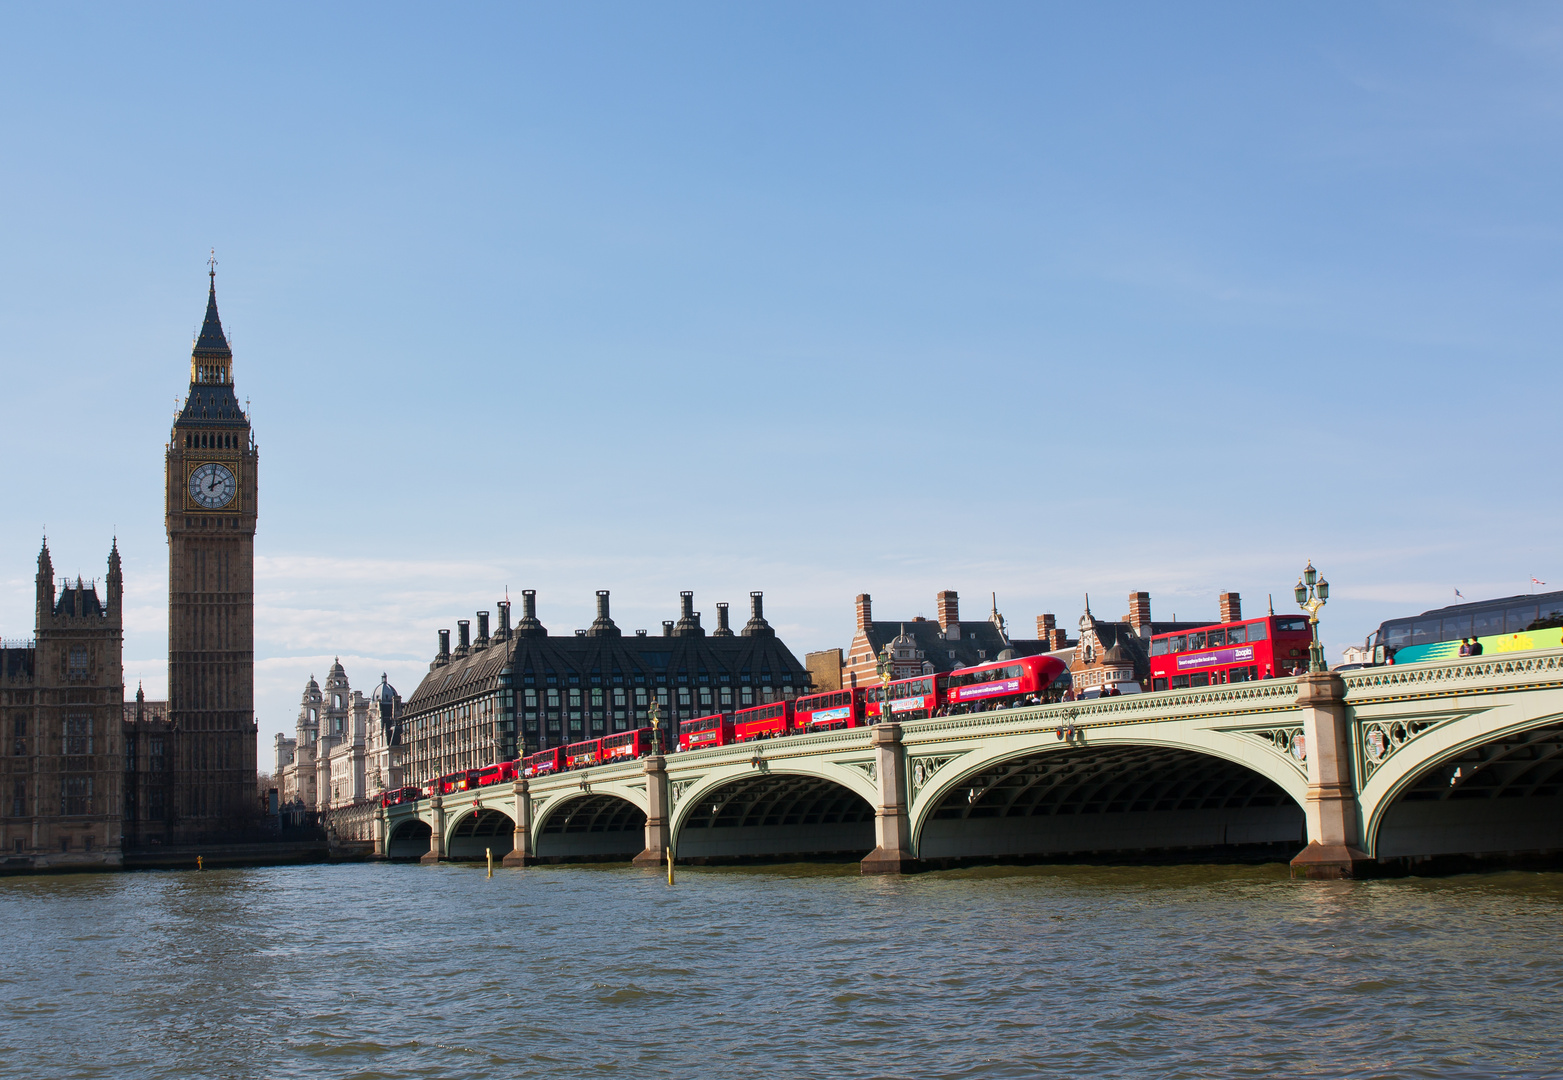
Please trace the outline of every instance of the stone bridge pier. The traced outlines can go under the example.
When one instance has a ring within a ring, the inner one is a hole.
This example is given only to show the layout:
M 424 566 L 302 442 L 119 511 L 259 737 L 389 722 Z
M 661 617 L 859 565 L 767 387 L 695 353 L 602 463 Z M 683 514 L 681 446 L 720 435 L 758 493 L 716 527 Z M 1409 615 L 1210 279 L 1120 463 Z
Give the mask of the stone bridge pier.
M 532 841 L 532 811 L 529 780 L 521 777 L 513 783 L 514 814 L 513 848 L 502 858 L 502 865 L 509 867 L 523 867 L 537 863 Z
M 1362 849 L 1362 826 L 1353 774 L 1354 746 L 1343 681 L 1338 674 L 1326 672 L 1298 676 L 1297 705 L 1302 714 L 1308 779 L 1304 807 L 1308 844 L 1291 862 L 1293 875 L 1314 878 L 1348 878 L 1358 876 L 1373 861 Z
M 671 846 L 671 825 L 669 787 L 666 758 L 661 755 L 653 755 L 642 760 L 646 778 L 647 810 L 645 829 L 645 849 L 632 860 L 634 865 L 657 867 L 667 860 Z
M 895 874 L 914 869 L 918 863 L 913 848 L 907 793 L 905 753 L 900 724 L 888 723 L 872 727 L 871 745 L 875 752 L 875 770 L 879 792 L 875 807 L 875 848 L 860 863 L 863 874 Z

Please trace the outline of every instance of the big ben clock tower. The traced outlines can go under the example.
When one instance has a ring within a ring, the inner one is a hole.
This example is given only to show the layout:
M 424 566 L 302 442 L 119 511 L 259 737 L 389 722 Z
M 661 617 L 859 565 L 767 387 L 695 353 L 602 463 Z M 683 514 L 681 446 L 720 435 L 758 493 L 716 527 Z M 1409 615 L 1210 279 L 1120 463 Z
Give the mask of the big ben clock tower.
M 256 729 L 253 709 L 253 550 L 257 516 L 257 453 L 248 418 L 235 396 L 232 355 L 220 322 L 215 295 L 215 259 L 210 265 L 211 284 L 204 321 L 192 352 L 188 395 L 173 427 L 166 453 L 165 502 L 169 560 L 169 720 L 178 746 L 176 794 L 170 832 L 185 840 L 237 824 L 255 805 Z

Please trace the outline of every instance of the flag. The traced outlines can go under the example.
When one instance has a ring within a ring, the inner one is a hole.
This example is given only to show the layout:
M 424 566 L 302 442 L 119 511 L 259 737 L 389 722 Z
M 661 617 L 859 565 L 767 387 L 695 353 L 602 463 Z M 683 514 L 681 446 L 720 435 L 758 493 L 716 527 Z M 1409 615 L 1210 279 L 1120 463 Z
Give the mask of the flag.
M 1547 583 L 1533 576 L 1531 580 L 1533 584 L 1538 585 L 1545 586 Z
M 1454 588 L 1454 595 L 1458 598 L 1463 600 L 1464 599 L 1463 595 L 1458 588 Z

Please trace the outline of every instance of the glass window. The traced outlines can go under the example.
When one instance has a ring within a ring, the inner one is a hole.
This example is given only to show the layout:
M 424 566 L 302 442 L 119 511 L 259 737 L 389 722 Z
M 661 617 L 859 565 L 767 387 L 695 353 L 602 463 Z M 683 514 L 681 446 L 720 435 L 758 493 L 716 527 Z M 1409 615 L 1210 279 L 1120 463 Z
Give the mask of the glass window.
M 1276 628 L 1278 632 L 1307 632 L 1309 628 L 1308 619 L 1304 617 L 1289 617 L 1277 619 Z
M 1226 631 L 1223 629 L 1214 629 L 1206 632 L 1206 643 L 1207 647 L 1212 648 L 1223 647 L 1226 643 Z
M 569 704 L 571 708 L 579 708 L 582 704 L 582 697 L 581 690 L 577 688 L 572 688 L 568 691 L 569 697 Z
M 1168 651 L 1171 653 L 1180 653 L 1187 650 L 1187 635 L 1176 635 L 1169 639 L 1169 646 Z
M 547 695 L 547 706 L 552 709 L 556 709 L 560 707 L 560 694 L 557 689 L 551 688 L 546 691 Z
M 590 692 L 591 696 L 591 704 L 593 708 L 599 709 L 603 707 L 604 701 L 604 693 L 601 687 L 593 687 Z
M 1416 620 L 1412 625 L 1411 645 L 1416 646 L 1429 644 L 1440 640 L 1441 621 L 1437 618 Z
M 648 699 L 647 688 L 643 686 L 637 686 L 635 689 L 635 703 L 637 707 L 644 708 L 648 703 Z
M 1007 679 L 1015 679 L 1023 676 L 1023 667 L 1020 665 L 1010 665 L 1003 668 L 1003 677 Z
M 1247 640 L 1247 633 L 1248 627 L 1241 625 L 1227 627 L 1227 641 L 1229 645 L 1244 644 Z
M 1514 633 L 1529 629 L 1532 623 L 1536 621 L 1537 615 L 1537 604 L 1509 607 L 1505 613 L 1505 633 Z
M 1247 667 L 1236 667 L 1229 669 L 1228 675 L 1228 682 L 1236 682 L 1249 681 L 1252 677 L 1250 673 L 1251 669 Z
M 1188 651 L 1197 651 L 1205 648 L 1205 634 L 1202 632 L 1193 632 L 1188 634 L 1186 639 Z
M 1156 678 L 1152 680 L 1152 691 L 1162 691 L 1168 689 L 1168 679 L 1164 678 Z
M 1465 612 L 1458 614 L 1445 616 L 1442 621 L 1441 640 L 1456 640 L 1469 637 L 1471 633 L 1472 621 L 1471 613 Z
M 1171 688 L 1175 689 L 1188 688 L 1189 684 L 1189 676 L 1185 675 L 1176 675 L 1171 677 Z
M 1384 644 L 1391 650 L 1397 650 L 1410 644 L 1410 623 L 1385 624 L 1381 629 Z M 1498 623 L 1501 625 L 1501 615 Z
M 1208 686 L 1210 682 L 1210 676 L 1208 672 L 1204 673 L 1191 674 L 1189 677 L 1189 685 L 1192 687 L 1199 687 Z
M 1503 613 L 1501 609 L 1491 609 L 1484 611 L 1474 612 L 1472 633 L 1478 637 L 1499 635 L 1503 633 Z
M 1165 655 L 1168 651 L 1167 647 L 1169 643 L 1167 639 L 1156 639 L 1151 642 L 1150 655 L 1155 656 Z

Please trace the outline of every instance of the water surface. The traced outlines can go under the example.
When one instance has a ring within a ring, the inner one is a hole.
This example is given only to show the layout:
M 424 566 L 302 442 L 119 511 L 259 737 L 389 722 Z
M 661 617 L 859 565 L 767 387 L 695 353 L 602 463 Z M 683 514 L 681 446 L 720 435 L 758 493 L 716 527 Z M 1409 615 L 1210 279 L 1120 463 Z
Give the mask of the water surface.
M 557 867 L 495 872 L 464 866 L 349 865 L 0 879 L 0 1074 L 33 1077 L 753 1077 L 1471 1077 L 1563 1075 L 1563 875 L 1526 873 L 1361 883 L 1291 883 L 1282 867 L 1055 867 L 953 871 L 898 878 L 861 878 L 852 866 L 682 869 L 673 888 L 654 873 L 627 868 Z

